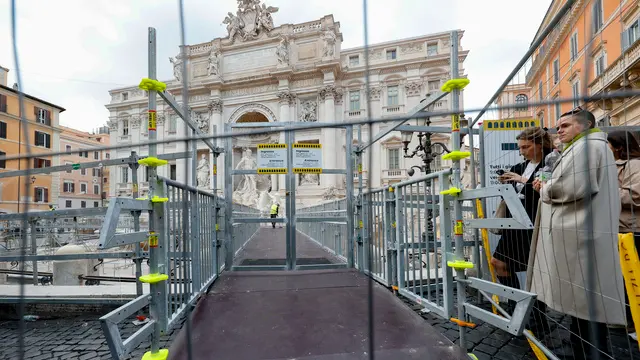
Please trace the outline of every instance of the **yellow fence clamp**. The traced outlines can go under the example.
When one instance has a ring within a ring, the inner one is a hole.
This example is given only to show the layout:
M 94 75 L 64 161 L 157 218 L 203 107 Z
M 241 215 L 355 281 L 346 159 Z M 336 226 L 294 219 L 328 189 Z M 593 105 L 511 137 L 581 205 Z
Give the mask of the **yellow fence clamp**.
M 621 268 L 628 296 L 630 309 L 635 327 L 636 333 L 640 333 L 640 302 L 638 299 L 640 292 L 638 286 L 640 286 L 640 280 L 637 274 L 640 274 L 640 261 L 637 250 L 635 246 L 634 237 L 632 233 L 618 234 L 619 242 L 619 252 Z

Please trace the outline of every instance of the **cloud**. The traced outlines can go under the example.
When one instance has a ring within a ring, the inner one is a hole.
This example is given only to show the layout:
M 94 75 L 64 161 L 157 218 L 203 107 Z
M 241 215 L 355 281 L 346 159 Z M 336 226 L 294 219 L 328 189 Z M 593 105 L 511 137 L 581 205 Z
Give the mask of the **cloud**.
M 131 0 L 68 0 L 60 1 L 40 0 L 18 1 L 18 40 L 23 89 L 29 93 L 69 109 L 61 115 L 63 125 L 89 131 L 106 123 L 109 112 L 104 107 L 110 100 L 108 93 L 110 89 L 137 84 L 147 73 L 147 27 L 157 28 L 158 78 L 171 79 L 172 69 L 167 57 L 177 55 L 180 42 L 178 1 Z M 461 45 L 470 52 L 464 67 L 472 82 L 465 92 L 465 107 L 482 106 L 525 52 L 549 4 L 541 1 L 494 0 L 489 2 L 468 0 L 403 0 L 392 4 L 387 0 L 369 0 L 368 5 L 368 41 L 375 43 L 451 30 L 457 28 L 466 30 Z M 364 38 L 362 1 L 353 0 L 305 0 L 303 6 L 301 0 L 267 0 L 266 4 L 280 7 L 274 18 L 276 25 L 306 22 L 331 14 L 340 22 L 344 39 L 342 48 L 363 46 Z M 227 12 L 236 9 L 236 0 L 185 0 L 186 36 L 188 44 L 206 42 L 227 35 L 222 21 Z M 11 68 L 10 84 L 16 81 L 11 43 L 9 0 L 0 0 L 0 7 L 6 15 L 0 18 L 0 44 L 8 44 L 0 49 L 0 65 Z

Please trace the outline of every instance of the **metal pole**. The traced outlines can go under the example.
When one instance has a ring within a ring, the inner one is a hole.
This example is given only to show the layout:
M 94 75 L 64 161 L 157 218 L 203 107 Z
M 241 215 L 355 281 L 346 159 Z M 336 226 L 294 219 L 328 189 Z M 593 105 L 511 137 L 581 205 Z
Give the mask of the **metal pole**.
M 370 272 L 373 270 L 369 268 L 367 257 L 372 255 L 368 253 L 370 246 L 370 234 L 367 234 L 364 224 L 364 216 L 363 175 L 363 171 L 362 152 L 360 148 L 362 141 L 362 125 L 358 125 L 357 133 L 358 147 L 354 153 L 356 157 L 358 176 L 358 196 L 356 204 L 358 208 L 357 207 L 358 222 L 357 226 L 359 230 L 355 230 L 359 233 L 358 245 L 363 249 L 357 254 L 363 256 L 358 259 L 359 269 L 365 269 Z M 351 166 L 354 164 L 347 163 L 347 167 Z M 348 138 L 347 141 L 351 141 Z
M 295 269 L 296 263 L 296 248 L 295 215 L 295 206 L 296 176 L 293 172 L 292 166 L 293 162 L 293 151 L 292 146 L 294 142 L 292 131 L 285 130 L 285 139 L 287 146 L 287 162 L 288 166 L 287 173 L 285 177 L 286 191 L 286 211 L 285 211 L 287 219 L 285 226 L 286 226 L 286 244 L 287 248 L 286 259 L 287 269 L 291 270 Z
M 225 214 L 224 218 L 225 222 L 225 253 L 225 270 L 230 270 L 233 264 L 234 251 L 233 234 L 234 229 L 233 228 L 232 218 L 233 214 L 233 204 L 232 197 L 233 193 L 232 188 L 233 184 L 232 171 L 233 158 L 232 137 L 225 138 L 225 151 L 226 157 L 224 163 L 225 168 L 224 173 L 224 184 Z M 224 124 L 226 133 L 232 130 L 229 124 Z
M 37 244 L 36 229 L 37 219 L 36 221 L 35 219 L 30 221 L 31 237 L 31 251 L 32 255 L 37 255 Z M 32 263 L 33 285 L 38 285 L 38 261 L 33 259 Z
M 349 229 L 347 234 L 348 238 L 346 239 L 348 247 L 347 256 L 347 266 L 352 269 L 355 265 L 354 244 L 354 234 L 352 230 L 354 221 L 353 194 L 353 160 L 352 156 L 353 152 L 353 126 L 347 126 L 346 131 L 346 188 L 347 229 Z M 361 246 L 358 241 L 358 254 L 361 254 Z
M 159 350 L 159 341 L 161 333 L 161 328 L 159 318 L 161 302 L 159 295 L 159 287 L 164 286 L 164 282 L 159 284 L 150 284 L 151 301 L 149 306 L 151 318 L 155 320 L 152 335 L 151 353 L 156 354 Z M 149 79 L 156 80 L 156 29 L 150 27 L 148 30 L 148 75 Z M 150 269 L 150 274 L 159 273 L 158 259 L 159 253 L 157 246 L 152 246 L 151 241 L 149 245 Z M 149 196 L 150 200 L 156 194 L 157 184 L 157 173 L 155 167 L 148 167 L 149 174 Z M 156 230 L 156 226 L 160 224 L 157 213 L 156 208 L 164 204 L 153 204 L 153 211 L 150 211 L 149 222 L 149 233 L 154 234 Z M 157 92 L 153 90 L 148 91 L 149 96 L 148 107 L 149 118 L 155 118 L 157 106 L 156 101 Z M 157 137 L 155 127 L 149 127 L 148 132 L 150 141 L 154 141 Z M 154 158 L 157 154 L 157 150 L 156 145 L 149 145 L 149 156 Z
M 474 143 L 474 135 L 472 131 L 472 127 L 470 123 L 468 123 L 469 136 L 470 158 L 470 164 L 471 186 L 474 190 L 477 186 L 476 167 Z M 479 247 L 480 241 L 479 242 L 480 234 L 479 229 L 474 229 L 474 257 L 477 264 L 477 277 L 482 279 L 482 267 L 479 265 L 481 264 Z M 473 204 L 473 214 L 474 218 L 478 218 L 478 213 L 476 203 L 475 201 Z M 478 295 L 478 300 L 482 301 L 483 297 L 479 292 Z
M 463 222 L 461 201 L 454 201 L 454 209 L 455 225 L 454 229 L 455 249 L 455 259 L 464 259 L 463 238 L 463 230 L 462 226 Z M 460 136 L 459 105 L 460 89 L 454 89 L 451 94 L 452 102 L 452 131 L 453 151 L 460 151 Z M 466 300 L 464 280 L 465 274 L 463 269 L 456 269 L 457 284 L 458 318 L 461 322 L 466 319 L 464 304 Z M 451 74 L 453 80 L 459 78 L 458 37 L 458 33 L 455 29 L 451 34 Z M 462 188 L 461 179 L 461 170 L 460 161 L 453 161 L 452 167 L 453 173 L 453 186 L 457 188 Z M 460 345 L 464 350 L 466 347 L 466 332 L 464 327 L 460 325 Z
M 480 113 L 476 117 L 470 125 L 470 128 L 477 123 L 481 117 L 503 91 L 505 87 L 509 84 L 515 75 L 519 72 L 521 68 L 530 58 L 533 53 L 538 47 L 554 29 L 574 4 L 576 0 L 568 0 L 559 11 L 542 33 L 534 40 L 529 49 L 515 67 L 488 102 Z
M 192 266 L 192 274 L 193 290 L 194 292 L 199 291 L 202 284 L 202 259 L 200 235 L 200 230 L 201 226 L 200 221 L 200 215 L 198 209 L 198 205 L 200 200 L 198 189 L 196 169 L 197 167 L 197 140 L 191 140 L 190 145 L 191 151 L 193 155 L 191 159 L 190 170 L 191 184 L 196 190 L 192 193 L 191 210 L 191 222 Z M 191 135 L 195 136 L 196 132 L 191 129 Z
M 137 171 L 138 171 L 139 165 L 137 161 L 138 157 L 135 151 L 132 151 L 129 160 L 129 167 L 132 172 L 132 195 L 135 200 L 139 197 L 139 187 Z M 142 263 L 140 243 L 139 242 L 135 244 L 136 257 L 133 259 L 135 266 L 135 273 L 136 279 L 139 279 L 142 274 Z M 131 211 L 133 219 L 134 232 L 140 232 L 140 219 L 141 211 Z M 142 282 L 138 280 L 136 282 L 136 290 L 137 296 L 141 296 L 143 292 Z

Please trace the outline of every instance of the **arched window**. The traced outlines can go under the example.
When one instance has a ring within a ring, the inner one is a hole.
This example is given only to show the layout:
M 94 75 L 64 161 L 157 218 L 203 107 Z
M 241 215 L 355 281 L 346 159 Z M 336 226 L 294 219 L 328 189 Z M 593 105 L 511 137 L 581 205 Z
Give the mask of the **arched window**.
M 528 98 L 527 95 L 523 94 L 517 94 L 515 98 L 515 103 L 522 106 L 520 106 L 516 108 L 516 111 L 526 111 L 527 109 Z

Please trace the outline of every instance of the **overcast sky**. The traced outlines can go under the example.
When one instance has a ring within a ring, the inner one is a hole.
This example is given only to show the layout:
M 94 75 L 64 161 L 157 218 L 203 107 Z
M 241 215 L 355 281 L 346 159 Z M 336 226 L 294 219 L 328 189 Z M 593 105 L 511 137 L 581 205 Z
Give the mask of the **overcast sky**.
M 18 5 L 18 46 L 24 91 L 68 109 L 61 116 L 61 124 L 88 131 L 107 123 L 108 113 L 104 106 L 111 100 L 107 92 L 113 88 L 137 84 L 147 73 L 147 26 L 157 28 L 158 48 L 158 78 L 170 79 L 173 71 L 167 57 L 177 55 L 180 38 L 177 0 L 19 0 Z M 455 29 L 465 30 L 461 45 L 470 52 L 464 66 L 471 81 L 465 92 L 465 108 L 482 107 L 526 51 L 550 3 L 546 0 L 369 0 L 369 43 L 377 43 Z M 265 3 L 280 8 L 274 16 L 275 25 L 306 22 L 331 14 L 340 22 L 344 40 L 342 48 L 362 46 L 364 42 L 362 0 L 272 0 Z M 226 36 L 226 27 L 222 23 L 226 13 L 237 9 L 236 0 L 184 0 L 186 13 L 186 38 L 188 44 L 200 43 Z M 11 44 L 10 0 L 0 0 L 0 65 L 10 69 L 9 86 L 15 82 L 15 68 Z

